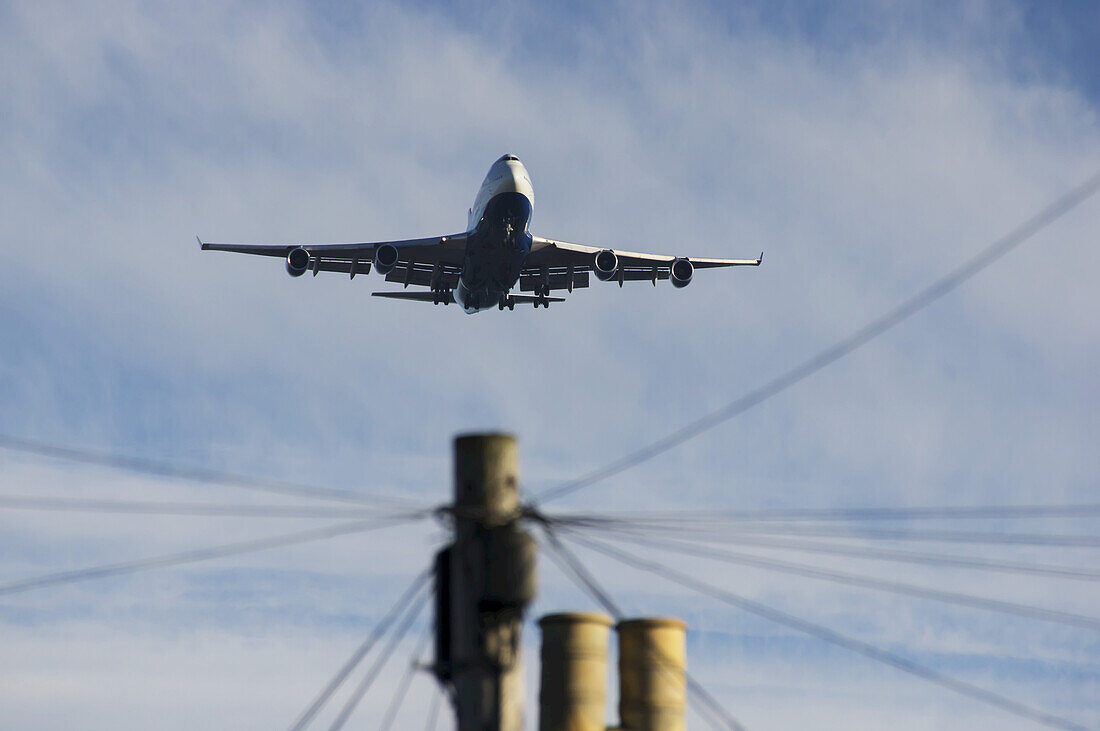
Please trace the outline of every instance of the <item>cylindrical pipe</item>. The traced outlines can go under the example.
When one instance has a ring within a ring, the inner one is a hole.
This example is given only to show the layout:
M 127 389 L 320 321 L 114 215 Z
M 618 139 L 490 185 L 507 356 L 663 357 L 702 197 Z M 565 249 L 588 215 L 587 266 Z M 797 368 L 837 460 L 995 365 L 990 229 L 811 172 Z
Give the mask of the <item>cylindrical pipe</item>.
M 604 615 L 587 613 L 548 614 L 539 621 L 542 633 L 539 731 L 603 731 L 606 727 L 606 681 L 609 635 L 612 620 Z
M 623 621 L 618 624 L 620 692 L 619 712 L 621 726 L 630 731 L 683 731 L 686 727 L 686 623 L 674 618 L 652 618 Z

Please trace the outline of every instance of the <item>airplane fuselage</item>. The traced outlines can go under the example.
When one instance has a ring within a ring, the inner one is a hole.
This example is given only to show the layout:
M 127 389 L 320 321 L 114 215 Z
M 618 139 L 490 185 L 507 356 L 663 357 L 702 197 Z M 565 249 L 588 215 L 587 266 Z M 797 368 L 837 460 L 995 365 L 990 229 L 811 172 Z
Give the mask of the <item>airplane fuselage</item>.
M 461 275 L 453 294 L 455 300 L 466 312 L 471 313 L 498 306 L 518 281 L 524 262 L 531 250 L 532 238 L 529 228 L 534 202 L 532 184 L 527 170 L 514 155 L 505 155 L 495 162 L 488 173 L 469 212 L 466 248 Z

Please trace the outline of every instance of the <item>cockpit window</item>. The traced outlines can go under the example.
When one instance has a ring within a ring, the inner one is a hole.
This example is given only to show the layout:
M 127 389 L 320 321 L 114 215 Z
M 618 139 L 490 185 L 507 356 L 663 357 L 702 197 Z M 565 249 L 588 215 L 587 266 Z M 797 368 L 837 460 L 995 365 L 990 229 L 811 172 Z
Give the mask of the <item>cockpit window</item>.
M 518 157 L 509 154 L 507 155 L 502 156 L 501 161 L 518 161 Z

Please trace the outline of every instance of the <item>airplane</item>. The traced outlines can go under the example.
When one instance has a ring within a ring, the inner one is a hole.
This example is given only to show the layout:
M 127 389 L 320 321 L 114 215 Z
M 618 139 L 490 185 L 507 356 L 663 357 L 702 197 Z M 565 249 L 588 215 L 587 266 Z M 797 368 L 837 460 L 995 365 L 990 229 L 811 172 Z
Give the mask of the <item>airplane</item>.
M 389 282 L 426 287 L 429 291 L 373 291 L 373 296 L 448 305 L 457 302 L 468 315 L 493 308 L 514 310 L 515 304 L 531 304 L 536 308 L 565 300 L 550 294 L 554 291 L 589 287 L 589 272 L 605 282 L 649 281 L 668 280 L 678 289 L 691 283 L 695 269 L 761 265 L 763 253 L 757 259 L 724 259 L 655 255 L 570 243 L 531 234 L 529 228 L 534 206 L 533 189 L 528 171 L 515 155 L 505 154 L 493 163 L 469 212 L 466 232 L 418 239 L 361 243 L 264 245 L 204 242 L 196 236 L 202 250 L 224 251 L 285 258 L 288 275 L 298 277 L 310 270 L 315 277 L 320 271 L 342 272 L 354 279 L 357 274 L 368 274 L 372 268 Z

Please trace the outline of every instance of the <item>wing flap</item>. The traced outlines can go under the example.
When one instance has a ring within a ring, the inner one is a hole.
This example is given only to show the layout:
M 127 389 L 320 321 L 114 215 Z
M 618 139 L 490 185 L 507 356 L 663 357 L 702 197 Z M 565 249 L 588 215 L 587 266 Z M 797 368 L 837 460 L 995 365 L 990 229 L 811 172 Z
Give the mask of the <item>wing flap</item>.
M 572 275 L 572 287 L 570 287 L 570 277 L 568 271 L 548 271 L 545 279 L 551 290 L 568 290 L 589 287 L 589 273 L 585 271 L 574 271 Z M 519 289 L 524 292 L 533 291 L 544 282 L 543 274 L 539 273 L 522 273 L 519 280 Z
M 438 278 L 438 287 L 445 289 L 452 289 L 457 286 L 459 276 L 458 269 L 454 267 L 441 267 L 437 275 L 434 265 L 424 265 L 408 262 L 397 264 L 385 277 L 386 281 L 401 283 L 406 286 L 412 285 L 417 286 L 432 287 L 433 279 Z

